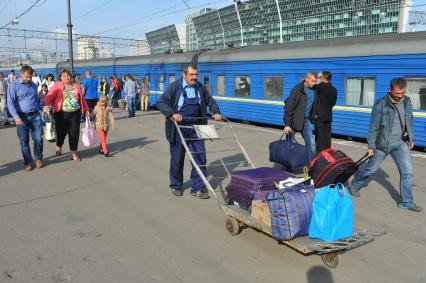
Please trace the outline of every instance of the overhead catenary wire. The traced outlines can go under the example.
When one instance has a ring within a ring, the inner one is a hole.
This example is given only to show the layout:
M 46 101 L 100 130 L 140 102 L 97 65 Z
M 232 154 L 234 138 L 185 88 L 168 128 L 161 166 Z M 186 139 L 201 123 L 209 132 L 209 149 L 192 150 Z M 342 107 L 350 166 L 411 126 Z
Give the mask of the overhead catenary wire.
M 14 20 L 16 20 L 20 18 L 31 11 L 31 9 L 35 7 L 39 7 L 43 5 L 48 0 L 44 0 L 41 4 L 37 6 L 38 3 L 42 1 L 43 0 L 37 0 L 28 8 L 23 12 L 17 16 L 12 20 L 8 22 L 8 23 L 1 27 L 0 28 L 1 29 L 6 27 L 11 24 Z
M 171 12 L 168 12 L 164 14 L 164 10 L 167 10 L 167 8 L 154 13 L 140 18 L 134 19 L 125 23 L 109 29 L 95 33 L 95 35 L 98 35 L 113 31 L 115 31 L 121 29 L 133 27 L 135 25 L 155 19 L 157 19 L 174 14 L 185 12 L 189 12 L 187 8 Z M 206 4 L 202 4 L 197 6 L 194 6 L 190 9 L 193 10 L 205 7 L 214 4 L 218 4 L 226 2 L 229 2 L 229 0 L 221 0 L 217 1 L 213 1 Z M 174 6 L 168 8 L 172 8 L 176 6 L 174 5 Z

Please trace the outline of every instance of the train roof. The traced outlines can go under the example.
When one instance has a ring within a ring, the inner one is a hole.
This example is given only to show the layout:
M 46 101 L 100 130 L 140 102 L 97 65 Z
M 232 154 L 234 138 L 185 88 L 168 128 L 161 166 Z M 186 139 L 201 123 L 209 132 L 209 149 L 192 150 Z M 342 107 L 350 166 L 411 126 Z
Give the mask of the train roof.
M 426 32 L 412 32 L 408 33 L 386 34 L 372 36 L 354 37 L 325 40 L 307 41 L 278 44 L 255 46 L 218 50 L 213 50 L 203 53 L 198 60 L 201 63 L 246 61 L 292 59 L 344 57 L 363 56 L 393 55 L 400 54 L 422 54 L 426 53 Z
M 102 59 L 84 60 L 75 60 L 74 67 L 91 67 L 137 65 L 185 64 L 193 61 L 194 56 L 199 56 L 198 61 L 200 63 L 232 62 L 289 59 L 328 58 L 337 57 L 371 56 L 388 55 L 413 54 L 426 54 L 426 31 L 404 33 L 386 34 L 370 36 L 354 37 L 323 40 L 292 42 L 280 44 L 262 45 L 237 48 L 208 50 L 209 51 L 194 51 L 182 53 L 164 54 L 154 54 L 138 56 L 128 56 Z M 59 68 L 68 67 L 68 62 L 61 62 L 57 64 L 40 64 L 32 65 L 34 69 Z M 20 66 L 14 67 L 4 67 L 0 69 L 6 71 L 12 69 L 18 69 Z
M 77 67 L 107 66 L 113 65 L 117 66 L 128 65 L 137 65 L 154 64 L 158 65 L 163 64 L 182 64 L 186 63 L 191 62 L 192 59 L 198 52 L 191 52 L 168 54 L 157 54 L 137 56 L 130 56 L 110 58 L 104 59 L 82 60 L 75 61 L 74 66 Z M 66 62 L 58 63 L 58 67 L 62 66 L 66 66 L 69 64 Z

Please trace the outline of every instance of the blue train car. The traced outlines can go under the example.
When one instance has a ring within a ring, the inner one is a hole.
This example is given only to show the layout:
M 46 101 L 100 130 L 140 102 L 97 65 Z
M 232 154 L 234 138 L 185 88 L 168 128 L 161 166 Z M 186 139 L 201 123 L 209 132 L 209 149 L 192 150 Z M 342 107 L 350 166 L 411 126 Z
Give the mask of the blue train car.
M 199 62 L 201 81 L 208 83 L 225 116 L 238 119 L 276 125 L 283 125 L 283 102 L 288 96 L 292 87 L 300 81 L 308 70 L 322 71 L 326 70 L 332 72 L 334 85 L 338 91 L 338 99 L 333 111 L 333 133 L 347 136 L 365 138 L 367 134 L 372 104 L 377 100 L 387 94 L 390 80 L 395 77 L 405 77 L 408 83 L 407 92 L 413 103 L 415 120 L 414 125 L 417 146 L 426 147 L 426 32 L 417 33 L 395 34 L 370 37 L 337 39 L 333 40 L 250 47 L 239 49 L 209 51 L 200 56 Z
M 178 54 L 161 54 L 82 61 L 75 62 L 76 81 L 80 81 L 86 70 L 90 70 L 99 78 L 104 76 L 108 78 L 113 74 L 123 77 L 129 73 L 139 81 L 146 78 L 150 83 L 150 104 L 155 105 L 159 97 L 172 81 L 181 78 L 183 65 L 190 62 L 197 62 L 199 69 L 199 80 L 207 86 L 217 101 L 224 115 L 230 118 L 281 126 L 283 122 L 284 101 L 288 96 L 292 87 L 302 79 L 308 70 L 322 71 L 326 70 L 332 72 L 333 76 L 332 82 L 338 91 L 338 99 L 333 111 L 332 133 L 352 137 L 366 138 L 370 118 L 371 108 L 375 101 L 387 94 L 389 82 L 393 77 L 405 77 L 408 82 L 407 94 L 413 102 L 415 120 L 414 125 L 417 146 L 426 148 L 426 31 L 414 33 L 390 34 L 377 36 L 346 38 L 329 40 L 300 42 L 220 50 L 208 50 Z M 59 70 L 69 65 L 65 62 L 54 65 L 40 65 L 34 66 L 41 75 L 49 73 L 58 74 Z

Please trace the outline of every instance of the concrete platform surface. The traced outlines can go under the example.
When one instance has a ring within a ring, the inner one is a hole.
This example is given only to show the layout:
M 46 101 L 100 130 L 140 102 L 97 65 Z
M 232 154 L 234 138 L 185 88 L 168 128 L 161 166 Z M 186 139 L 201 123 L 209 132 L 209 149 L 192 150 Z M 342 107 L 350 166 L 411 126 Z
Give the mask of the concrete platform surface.
M 45 142 L 44 168 L 27 172 L 22 170 L 23 164 L 15 127 L 0 129 L 0 282 L 76 282 L 80 283 L 181 282 L 357 282 L 426 282 L 426 212 L 416 213 L 396 208 L 399 191 L 399 174 L 391 158 L 387 159 L 377 174 L 361 192 L 361 198 L 354 199 L 356 226 L 386 230 L 387 234 L 369 244 L 343 254 L 339 266 L 334 269 L 326 268 L 318 255 L 304 256 L 285 246 L 279 245 L 272 238 L 247 228 L 238 236 L 231 237 L 225 229 L 225 217 L 214 199 L 202 200 L 191 197 L 187 191 L 182 198 L 173 197 L 168 188 L 169 149 L 164 134 L 164 120 L 159 112 L 137 112 L 137 118 L 127 119 L 126 113 L 116 111 L 115 115 L 117 119 L 118 131 L 109 131 L 108 142 L 112 157 L 108 159 L 97 153 L 97 147 L 86 148 L 80 147 L 81 163 L 77 164 L 69 159 L 67 140 L 61 158 L 54 155 L 54 144 Z M 235 123 L 235 128 L 242 143 L 257 166 L 273 166 L 268 161 L 268 144 L 280 136 L 279 130 Z M 426 154 L 414 151 L 414 196 L 417 204 L 426 208 Z M 366 144 L 343 140 L 333 140 L 333 146 L 342 150 L 355 159 L 360 158 L 366 149 Z M 188 179 L 190 165 L 186 163 L 184 179 Z

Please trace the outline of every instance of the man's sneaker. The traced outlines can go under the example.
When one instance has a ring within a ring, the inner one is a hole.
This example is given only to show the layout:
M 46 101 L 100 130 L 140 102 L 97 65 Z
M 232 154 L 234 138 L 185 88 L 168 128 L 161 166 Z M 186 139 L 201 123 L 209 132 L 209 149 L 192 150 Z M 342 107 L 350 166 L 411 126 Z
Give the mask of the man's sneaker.
M 191 190 L 190 194 L 195 197 L 197 197 L 197 196 L 201 199 L 208 199 L 210 197 L 208 192 L 207 189 L 203 189 L 199 191 L 193 191 Z
M 208 199 L 210 197 L 207 189 L 204 189 L 200 191 L 198 197 L 201 199 Z
M 416 205 L 412 202 L 402 202 L 398 204 L 398 207 L 402 209 L 406 209 L 416 212 L 421 212 L 423 210 L 422 207 L 420 207 Z
M 183 195 L 183 194 L 182 190 L 177 189 L 173 189 L 172 191 L 173 195 L 176 195 L 174 196 L 179 197 Z

